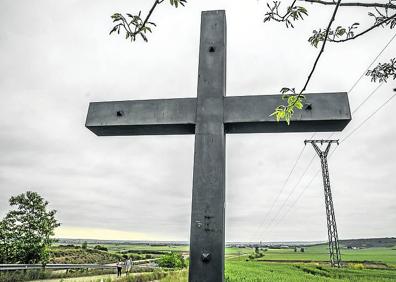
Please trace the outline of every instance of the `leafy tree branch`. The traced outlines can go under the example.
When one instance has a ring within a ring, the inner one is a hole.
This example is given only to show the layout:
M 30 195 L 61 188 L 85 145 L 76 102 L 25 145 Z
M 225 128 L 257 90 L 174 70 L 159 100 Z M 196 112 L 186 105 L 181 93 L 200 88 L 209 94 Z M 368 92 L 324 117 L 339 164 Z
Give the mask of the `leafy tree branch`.
M 313 67 L 302 90 L 297 94 L 293 88 L 282 88 L 280 93 L 288 95 L 287 101 L 287 105 L 281 105 L 277 107 L 272 115 L 279 121 L 284 119 L 289 125 L 290 119 L 294 112 L 294 108 L 301 109 L 295 104 L 301 102 L 302 94 L 305 90 L 310 80 L 327 41 L 337 43 L 341 43 L 356 39 L 379 27 L 388 27 L 392 29 L 396 27 L 396 13 L 392 14 L 396 9 L 396 0 L 387 0 L 387 3 L 365 2 L 350 2 L 340 3 L 340 1 L 304 0 L 297 0 L 300 2 L 306 2 L 314 4 L 329 5 L 336 6 L 335 10 L 342 6 L 349 7 L 355 7 L 374 8 L 373 12 L 368 13 L 369 16 L 374 18 L 374 24 L 363 31 L 356 33 L 360 25 L 357 21 L 348 27 L 338 26 L 333 30 L 330 23 L 325 29 L 314 30 L 312 35 L 308 40 L 313 47 L 318 47 L 319 43 L 323 42 L 322 47 L 316 59 Z M 272 20 L 279 22 L 285 22 L 287 27 L 294 27 L 291 21 L 303 20 L 303 15 L 308 15 L 308 11 L 304 7 L 296 5 L 296 1 L 293 1 L 291 5 L 287 7 L 285 13 L 281 15 L 281 1 L 273 1 L 272 5 L 267 4 L 268 10 L 264 18 L 264 22 Z M 396 69 L 395 58 L 388 63 L 379 63 L 375 69 L 367 71 L 366 75 L 371 77 L 372 82 L 381 81 L 386 82 L 388 78 L 396 79 L 395 75 Z M 291 96 L 296 98 L 289 99 Z M 331 24 L 334 19 L 332 18 Z
M 370 2 L 344 2 L 332 0 L 294 0 L 284 11 L 281 7 L 282 1 L 280 0 L 267 4 L 268 11 L 265 13 L 264 22 L 274 21 L 279 22 L 284 22 L 287 28 L 293 28 L 296 21 L 303 20 L 308 14 L 308 10 L 304 7 L 296 4 L 300 2 L 330 6 L 335 6 L 332 16 L 326 29 L 313 30 L 313 35 L 309 37 L 308 41 L 316 48 L 321 43 L 321 48 L 316 58 L 312 68 L 301 91 L 296 92 L 294 88 L 283 87 L 280 92 L 284 95 L 282 100 L 287 100 L 287 104 L 278 106 L 272 114 L 278 121 L 285 120 L 289 125 L 295 109 L 302 109 L 305 98 L 303 94 L 307 87 L 315 71 L 317 65 L 326 45 L 326 41 L 337 43 L 341 43 L 356 39 L 379 27 L 388 27 L 392 29 L 396 27 L 396 14 L 390 14 L 396 10 L 396 0 L 387 0 L 386 3 Z M 135 15 L 127 13 L 125 16 L 120 13 L 116 13 L 112 15 L 113 22 L 117 23 L 109 33 L 125 31 L 125 36 L 133 42 L 139 36 L 147 42 L 147 32 L 152 32 L 152 28 L 157 25 L 149 20 L 155 9 L 166 0 L 155 0 L 147 15 L 143 19 L 141 15 L 141 11 Z M 369 12 L 368 15 L 374 18 L 374 24 L 368 28 L 357 33 L 360 24 L 356 22 L 347 27 L 338 26 L 334 29 L 330 29 L 333 23 L 339 7 L 349 7 L 374 8 L 373 12 Z M 371 77 L 372 82 L 378 81 L 385 82 L 389 79 L 396 79 L 395 73 L 396 69 L 395 62 L 396 58 L 392 58 L 390 63 L 379 63 L 377 67 L 372 70 L 367 71 L 366 75 Z M 171 5 L 175 7 L 184 6 L 187 0 L 169 0 Z
M 378 27 L 390 26 L 390 29 L 393 29 L 396 25 L 396 13 L 391 16 L 386 16 L 376 17 L 374 25 L 367 29 L 355 35 L 353 30 L 359 26 L 359 23 L 355 23 L 346 29 L 345 27 L 339 26 L 334 30 L 330 30 L 329 35 L 328 41 L 338 43 L 340 43 L 348 41 L 353 40 L 365 34 Z M 317 47 L 318 42 L 323 41 L 325 34 L 326 29 L 322 31 L 320 30 L 318 31 L 314 30 L 312 36 L 308 40 L 313 46 Z M 376 16 L 370 12 L 369 15 Z M 336 38 L 345 37 L 346 38 L 338 39 Z
M 396 58 L 392 58 L 389 63 L 380 63 L 372 70 L 368 70 L 366 74 L 367 76 L 371 76 L 371 80 L 375 83 L 378 79 L 378 82 L 387 82 L 387 79 L 392 78 L 394 81 L 396 78 Z
M 125 16 L 120 13 L 114 13 L 111 17 L 116 24 L 110 32 L 111 35 L 114 32 L 120 33 L 121 30 L 124 30 L 126 35 L 126 39 L 130 38 L 131 42 L 135 41 L 138 34 L 146 43 L 148 40 L 146 34 L 148 32 L 152 33 L 152 28 L 157 25 L 153 22 L 149 21 L 149 20 L 157 6 L 164 2 L 164 0 L 155 0 L 151 8 L 148 13 L 143 20 L 141 16 L 141 11 L 136 15 L 128 13 Z M 171 5 L 177 8 L 179 5 L 184 6 L 187 0 L 170 0 Z
M 282 88 L 281 93 L 285 94 L 291 92 L 292 94 L 288 97 L 287 101 L 287 105 L 279 105 L 271 115 L 271 116 L 275 116 L 276 120 L 279 121 L 283 119 L 290 125 L 290 120 L 293 115 L 295 107 L 296 108 L 301 110 L 303 106 L 302 101 L 304 98 L 303 93 L 306 89 L 310 81 L 318 63 L 321 56 L 323 54 L 328 37 L 329 32 L 334 21 L 339 7 L 342 0 L 338 0 L 337 4 L 334 10 L 325 33 L 322 45 L 320 50 L 316 58 L 312 68 L 303 87 L 300 92 L 296 95 L 294 88 Z
M 396 9 L 396 4 L 393 4 L 394 0 L 389 0 L 389 2 L 384 4 L 385 3 L 371 3 L 359 2 L 355 2 L 341 3 L 340 6 L 351 7 L 357 7 L 376 8 L 383 8 Z M 311 0 L 310 0 L 298 0 L 302 2 L 307 2 L 316 4 L 329 5 L 336 5 L 336 2 L 334 1 Z
M 265 15 L 264 22 L 271 21 L 269 20 L 274 20 L 278 22 L 284 22 L 286 23 L 286 27 L 294 27 L 294 26 L 291 21 L 296 21 L 300 19 L 302 20 L 303 19 L 303 15 L 307 16 L 308 14 L 307 10 L 303 7 L 299 6 L 295 6 L 296 0 L 294 0 L 292 4 L 288 7 L 286 12 L 282 15 L 280 15 L 279 11 L 279 7 L 281 3 L 280 1 L 275 1 L 274 0 L 272 8 L 267 2 L 267 8 L 268 6 L 269 10 Z

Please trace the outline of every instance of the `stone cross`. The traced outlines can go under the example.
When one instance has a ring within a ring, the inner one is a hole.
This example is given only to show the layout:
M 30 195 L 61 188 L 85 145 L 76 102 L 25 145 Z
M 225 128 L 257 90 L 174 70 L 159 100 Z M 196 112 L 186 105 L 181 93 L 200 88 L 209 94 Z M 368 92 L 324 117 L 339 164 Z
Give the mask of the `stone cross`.
M 347 93 L 327 93 L 307 94 L 303 110 L 296 111 L 289 126 L 284 122 L 276 122 L 270 115 L 276 107 L 284 102 L 281 95 L 270 95 L 226 97 L 226 24 L 225 11 L 204 11 L 201 16 L 201 25 L 197 98 L 188 98 L 102 102 L 90 103 L 86 123 L 86 127 L 99 136 L 144 135 L 164 135 L 195 134 L 195 143 L 191 221 L 189 281 L 224 281 L 225 217 L 225 134 L 260 133 L 341 131 L 351 119 Z

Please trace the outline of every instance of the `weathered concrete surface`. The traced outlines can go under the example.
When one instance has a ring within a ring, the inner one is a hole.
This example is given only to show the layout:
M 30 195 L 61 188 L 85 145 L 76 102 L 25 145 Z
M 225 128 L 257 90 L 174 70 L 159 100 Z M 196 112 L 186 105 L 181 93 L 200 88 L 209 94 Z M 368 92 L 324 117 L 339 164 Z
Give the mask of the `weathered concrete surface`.
M 223 115 L 223 99 L 225 94 L 226 80 L 226 20 L 224 11 L 210 11 L 202 13 L 201 22 L 200 54 L 199 60 L 195 141 L 192 208 L 191 221 L 189 282 L 224 281 L 225 213 L 225 139 Z
M 168 99 L 146 100 L 103 102 L 98 102 L 90 103 L 86 122 L 86 126 L 97 135 L 101 136 L 130 135 L 185 134 L 194 134 L 196 114 L 196 98 L 180 98 L 178 99 Z
M 224 98 L 224 120 L 226 133 L 268 133 L 273 132 L 330 131 L 340 131 L 351 121 L 351 116 L 347 93 L 328 93 L 306 94 L 306 104 L 311 104 L 311 110 L 305 109 L 301 111 L 297 110 L 289 126 L 284 122 L 276 122 L 273 117 L 269 116 L 277 106 L 284 103 L 280 95 L 236 96 Z M 99 102 L 91 103 L 89 107 L 86 126 L 96 134 L 102 136 L 126 135 L 191 134 L 195 133 L 197 98 L 178 98 L 174 99 L 140 100 L 134 101 Z
M 351 116 L 347 93 L 328 93 L 306 94 L 305 106 L 303 110 L 296 110 L 291 122 L 289 126 L 284 122 L 276 122 L 271 114 L 278 105 L 285 104 L 281 95 L 240 96 L 232 97 L 226 97 L 224 103 L 224 115 L 225 129 L 226 133 L 259 133 L 282 132 L 308 132 L 341 131 L 351 121 Z

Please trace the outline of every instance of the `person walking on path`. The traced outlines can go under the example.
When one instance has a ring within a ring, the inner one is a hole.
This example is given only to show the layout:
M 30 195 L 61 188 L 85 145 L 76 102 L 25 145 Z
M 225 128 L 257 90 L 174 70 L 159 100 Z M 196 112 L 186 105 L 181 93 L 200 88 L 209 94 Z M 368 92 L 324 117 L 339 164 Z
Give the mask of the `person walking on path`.
M 117 277 L 120 277 L 122 272 L 122 263 L 123 262 L 119 261 L 116 266 L 117 266 Z
M 132 262 L 130 258 L 126 258 L 128 259 L 125 261 L 125 267 L 126 275 L 128 275 L 131 270 L 132 264 Z

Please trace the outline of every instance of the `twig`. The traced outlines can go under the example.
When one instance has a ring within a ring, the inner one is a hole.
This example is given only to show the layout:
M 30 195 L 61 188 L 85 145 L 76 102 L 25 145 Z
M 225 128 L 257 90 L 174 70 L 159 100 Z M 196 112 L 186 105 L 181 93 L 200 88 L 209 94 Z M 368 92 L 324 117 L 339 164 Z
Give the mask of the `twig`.
M 283 21 L 289 14 L 289 10 L 290 12 L 293 8 L 297 0 L 294 0 L 292 4 L 289 6 L 287 11 L 285 15 L 281 17 L 281 21 Z
M 341 0 L 338 0 L 338 1 L 335 8 L 329 23 L 327 28 L 326 31 L 325 37 L 322 44 L 321 49 L 315 61 L 311 71 L 303 88 L 298 95 L 296 101 L 300 98 L 303 92 L 305 91 L 308 84 L 314 72 L 318 62 L 323 52 L 327 41 L 328 35 L 329 32 L 332 24 L 334 22 L 335 16 L 341 3 Z
M 347 2 L 349 3 L 344 3 L 340 4 L 340 6 L 359 7 L 372 7 L 383 8 L 396 9 L 396 5 L 390 3 L 386 4 L 380 3 L 371 3 L 353 2 Z M 316 4 L 329 5 L 336 5 L 335 1 L 331 1 L 313 0 L 299 0 L 299 1 L 312 3 Z
M 158 4 L 160 4 L 165 0 L 155 0 L 154 3 L 146 17 L 139 29 L 132 34 L 136 35 L 139 34 L 143 29 L 148 21 L 153 12 Z
M 382 25 L 390 20 L 394 18 L 396 18 L 396 14 L 394 14 L 394 15 L 384 20 L 383 21 L 376 24 L 362 32 L 352 37 L 344 39 L 337 40 L 333 39 L 329 39 L 330 43 L 331 42 L 339 43 L 344 42 L 355 39 L 374 29 Z

